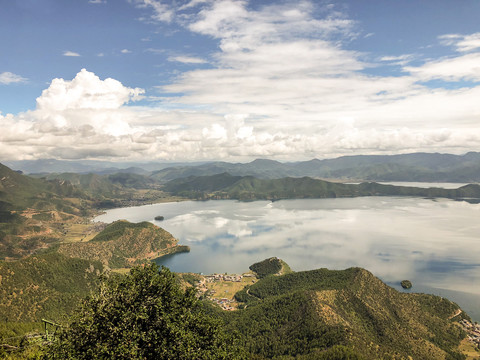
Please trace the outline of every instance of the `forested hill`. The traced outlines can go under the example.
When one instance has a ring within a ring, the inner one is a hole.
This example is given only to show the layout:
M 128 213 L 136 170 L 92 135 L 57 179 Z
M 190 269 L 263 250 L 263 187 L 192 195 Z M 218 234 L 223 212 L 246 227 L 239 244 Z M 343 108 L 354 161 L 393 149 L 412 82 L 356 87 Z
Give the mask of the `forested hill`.
M 229 328 L 239 331 L 249 352 L 262 358 L 303 359 L 337 359 L 332 354 L 336 352 L 344 354 L 339 359 L 407 359 L 462 359 L 457 347 L 466 334 L 451 319 L 458 312 L 459 306 L 443 298 L 432 295 L 401 293 L 389 287 L 369 272 L 360 268 L 351 268 L 346 270 L 337 271 L 322 269 L 287 274 L 280 276 L 268 276 L 236 294 L 236 298 L 245 304 L 244 309 L 236 312 L 224 314 Z
M 120 220 L 110 224 L 89 242 L 78 242 L 62 244 L 59 247 L 58 252 L 71 257 L 99 261 L 103 264 L 107 265 L 111 268 L 121 268 L 130 267 L 173 253 L 189 251 L 189 248 L 185 246 L 178 246 L 178 240 L 165 230 L 149 222 L 131 223 L 124 220 Z
M 76 221 L 92 214 L 91 209 L 87 204 L 91 199 L 82 191 L 65 180 L 46 180 L 32 178 L 13 171 L 0 163 L 0 259 L 9 257 L 18 258 L 28 254 L 39 248 L 45 247 L 52 242 L 57 241 L 61 234 L 60 224 L 66 221 Z
M 91 217 L 100 209 L 156 202 L 165 197 L 165 192 L 156 189 L 154 182 L 147 177 L 137 174 L 121 173 L 102 176 L 94 174 L 52 174 L 43 176 L 39 178 L 24 175 L 5 166 L 0 163 L 0 259 L 18 259 L 62 240 L 75 241 L 82 239 L 91 232 L 88 225 Z
M 2 209 L 21 210 L 32 207 L 58 210 L 69 205 L 68 202 L 61 202 L 66 198 L 76 197 L 79 198 L 84 198 L 85 194 L 80 190 L 68 182 L 61 180 L 55 179 L 48 181 L 37 179 L 23 175 L 1 164 L 0 165 L 0 200 L 2 205 Z
M 480 186 L 473 184 L 464 186 L 457 189 L 423 188 L 387 185 L 375 183 L 347 184 L 335 183 L 307 177 L 297 178 L 265 179 L 260 179 L 249 176 L 233 176 L 227 173 L 209 176 L 191 177 L 176 180 L 165 183 L 164 190 L 176 195 L 196 199 L 228 199 L 251 200 L 266 199 L 270 200 L 304 198 L 325 198 L 367 196 L 406 196 L 439 197 L 457 199 L 480 199 Z
M 0 318 L 3 323 L 11 322 L 12 327 L 22 325 L 18 323 L 39 322 L 43 317 L 55 321 L 64 321 L 78 304 L 81 299 L 90 294 L 91 290 L 96 290 L 100 282 L 99 275 L 104 272 L 104 267 L 100 262 L 69 258 L 54 252 L 31 256 L 21 260 L 12 262 L 0 262 L 0 278 L 1 282 L 0 295 Z M 0 335 L 5 335 L 1 330 Z

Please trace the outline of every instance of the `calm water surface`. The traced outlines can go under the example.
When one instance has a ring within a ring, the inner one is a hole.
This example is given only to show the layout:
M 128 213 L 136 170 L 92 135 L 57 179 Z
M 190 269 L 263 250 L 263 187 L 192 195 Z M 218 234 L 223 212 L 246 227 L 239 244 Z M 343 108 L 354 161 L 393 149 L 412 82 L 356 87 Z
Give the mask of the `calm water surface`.
M 150 221 L 164 228 L 178 238 L 180 243 L 191 247 L 191 253 L 178 254 L 158 261 L 177 272 L 228 273 L 240 273 L 248 270 L 250 264 L 272 256 L 282 258 L 296 271 L 320 268 L 342 269 L 354 266 L 364 267 L 391 285 L 398 288 L 398 282 L 404 279 L 412 280 L 414 286 L 413 290 L 438 294 L 456 301 L 476 320 L 480 320 L 480 225 L 479 221 L 480 205 L 444 199 L 431 200 L 419 198 L 391 197 L 361 197 L 359 198 L 291 200 L 272 202 L 267 201 L 243 202 L 231 201 L 183 202 L 159 204 L 110 210 L 94 220 L 108 222 L 124 219 L 134 222 Z M 152 219 L 159 214 L 166 219 L 160 223 Z

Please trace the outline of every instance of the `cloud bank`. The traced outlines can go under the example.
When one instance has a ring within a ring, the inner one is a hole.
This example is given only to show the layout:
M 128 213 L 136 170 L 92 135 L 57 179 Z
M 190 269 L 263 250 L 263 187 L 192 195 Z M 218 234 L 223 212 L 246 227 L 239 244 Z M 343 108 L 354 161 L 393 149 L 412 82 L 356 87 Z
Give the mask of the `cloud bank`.
M 454 55 L 413 65 L 411 54 L 393 56 L 386 54 L 376 62 L 367 61 L 365 54 L 347 49 L 346 44 L 357 37 L 360 25 L 329 6 L 321 7 L 314 2 L 286 3 L 250 8 L 248 2 L 235 0 L 203 1 L 194 0 L 175 7 L 169 3 L 151 0 L 130 0 L 133 4 L 150 12 L 149 22 L 175 22 L 190 32 L 216 40 L 219 48 L 208 60 L 194 56 L 170 56 L 167 61 L 188 64 L 191 70 L 182 72 L 170 82 L 156 88 L 159 93 L 147 95 L 143 89 L 126 87 L 114 79 L 101 79 L 87 70 L 81 70 L 73 80 L 55 79 L 37 100 L 36 109 L 25 113 L 0 117 L 8 130 L 0 134 L 3 158 L 101 158 L 129 160 L 205 160 L 224 159 L 241 161 L 259 157 L 293 160 L 332 157 L 349 154 L 405 153 L 418 151 L 462 153 L 480 148 L 480 38 L 478 33 L 469 35 L 445 34 L 438 39 L 440 43 L 455 49 Z M 399 76 L 370 75 L 367 70 L 387 64 L 401 67 Z M 134 106 L 142 96 L 153 101 L 151 106 Z M 436 80 L 440 86 L 430 86 Z

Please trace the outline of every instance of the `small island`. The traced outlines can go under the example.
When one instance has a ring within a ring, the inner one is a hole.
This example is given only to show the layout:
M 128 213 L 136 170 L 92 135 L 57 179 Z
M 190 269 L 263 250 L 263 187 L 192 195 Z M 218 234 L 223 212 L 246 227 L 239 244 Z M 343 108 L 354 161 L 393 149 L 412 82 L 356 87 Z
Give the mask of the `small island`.
M 411 281 L 407 280 L 402 280 L 401 282 L 401 286 L 405 289 L 410 289 L 412 288 L 412 284 Z
M 164 216 L 157 216 L 153 219 L 159 221 L 163 221 L 164 220 Z

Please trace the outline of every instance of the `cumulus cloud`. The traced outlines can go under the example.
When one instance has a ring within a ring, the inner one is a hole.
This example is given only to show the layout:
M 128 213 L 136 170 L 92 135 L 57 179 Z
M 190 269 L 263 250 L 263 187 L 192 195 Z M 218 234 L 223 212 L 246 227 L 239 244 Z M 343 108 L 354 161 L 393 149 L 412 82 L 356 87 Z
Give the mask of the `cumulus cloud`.
M 22 83 L 27 81 L 27 79 L 19 75 L 9 72 L 2 72 L 4 73 L 0 73 L 0 84 L 4 84 L 6 85 L 14 83 Z
M 73 80 L 54 79 L 48 88 L 37 99 L 36 109 L 16 116 L 10 115 L 0 116 L 1 123 L 9 131 L 3 131 L 0 136 L 0 140 L 3 156 L 28 158 L 43 157 L 77 158 L 102 156 L 106 157 L 122 156 L 129 157 L 132 147 L 129 140 L 132 129 L 131 121 L 136 116 L 125 104 L 140 99 L 145 90 L 137 88 L 133 89 L 124 86 L 118 81 L 110 78 L 102 80 L 94 74 L 82 69 Z M 16 155 L 9 154 L 16 151 Z

